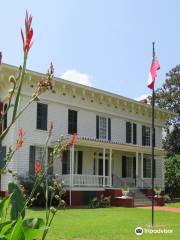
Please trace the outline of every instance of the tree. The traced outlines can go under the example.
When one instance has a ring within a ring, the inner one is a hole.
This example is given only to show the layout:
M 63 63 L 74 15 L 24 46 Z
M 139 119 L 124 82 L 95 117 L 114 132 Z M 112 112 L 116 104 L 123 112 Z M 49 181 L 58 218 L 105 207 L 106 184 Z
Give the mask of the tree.
M 165 160 L 165 183 L 167 191 L 170 193 L 171 197 L 175 197 L 180 191 L 180 155 L 176 155 L 174 156 L 169 158 Z
M 162 86 L 162 87 L 157 89 L 155 92 L 155 105 L 159 107 L 166 110 L 169 110 L 177 114 L 177 116 L 173 118 L 168 120 L 166 126 L 166 132 L 167 134 L 165 139 L 163 142 L 163 146 L 166 151 L 168 156 L 172 156 L 176 154 L 180 154 L 180 65 L 177 65 L 176 67 L 172 69 L 166 74 L 166 78 L 165 82 Z

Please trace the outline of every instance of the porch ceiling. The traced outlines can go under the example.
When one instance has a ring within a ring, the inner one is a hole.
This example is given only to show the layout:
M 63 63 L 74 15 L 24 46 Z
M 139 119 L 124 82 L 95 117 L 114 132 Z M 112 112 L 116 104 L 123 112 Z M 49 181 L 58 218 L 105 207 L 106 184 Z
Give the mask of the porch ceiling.
M 103 140 L 95 139 L 96 138 L 79 137 L 79 135 L 77 141 L 75 145 L 82 146 L 100 148 L 110 148 L 113 150 L 117 150 L 131 152 L 135 153 L 137 152 L 147 154 L 151 154 L 152 150 L 151 151 L 151 147 L 147 146 L 136 145 L 130 144 L 124 144 L 119 142 L 115 142 Z M 163 156 L 166 154 L 164 150 L 161 148 L 155 148 L 155 155 L 159 156 Z

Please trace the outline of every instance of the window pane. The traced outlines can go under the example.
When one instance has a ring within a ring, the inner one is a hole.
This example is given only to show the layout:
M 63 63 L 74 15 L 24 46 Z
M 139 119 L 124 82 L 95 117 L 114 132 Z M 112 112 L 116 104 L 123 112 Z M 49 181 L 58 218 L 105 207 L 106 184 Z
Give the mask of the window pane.
M 107 135 L 106 137 L 107 127 L 106 118 L 102 117 L 101 116 L 99 120 L 100 122 L 99 133 L 99 137 L 102 139 L 106 139 Z

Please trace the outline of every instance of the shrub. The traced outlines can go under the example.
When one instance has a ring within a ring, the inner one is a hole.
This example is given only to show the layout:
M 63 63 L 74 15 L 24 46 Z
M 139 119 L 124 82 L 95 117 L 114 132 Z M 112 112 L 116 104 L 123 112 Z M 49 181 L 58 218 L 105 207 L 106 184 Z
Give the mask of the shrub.
M 92 208 L 106 208 L 111 206 L 111 196 L 105 197 L 104 197 L 103 193 L 98 199 L 98 197 L 94 197 L 90 202 L 89 207 Z
M 43 207 L 44 207 L 46 202 L 45 195 L 45 190 L 46 186 L 45 179 L 43 179 L 41 183 L 37 185 L 36 189 L 32 197 L 32 201 L 30 202 L 30 206 Z M 36 176 L 25 177 L 19 176 L 18 179 L 21 186 L 26 197 L 29 197 L 32 191 L 35 182 Z M 52 204 L 56 207 L 59 203 L 59 201 L 56 196 L 59 195 L 59 190 L 58 188 L 54 188 L 53 184 L 54 178 L 52 177 L 48 177 L 49 195 L 48 199 L 49 199 L 50 202 L 51 188 L 53 188 L 54 192 L 54 196 L 52 200 Z M 62 195 L 63 195 L 62 199 L 65 199 L 65 192 L 62 185 L 61 194 Z

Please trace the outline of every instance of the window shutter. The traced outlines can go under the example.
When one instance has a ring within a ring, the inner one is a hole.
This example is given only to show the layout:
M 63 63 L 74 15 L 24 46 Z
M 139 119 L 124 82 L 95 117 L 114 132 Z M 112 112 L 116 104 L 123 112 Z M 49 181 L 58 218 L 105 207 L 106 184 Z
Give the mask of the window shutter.
M 97 114 L 96 119 L 96 138 L 99 139 L 99 116 Z
M 1 112 L 2 114 L 3 111 L 3 104 L 4 103 L 0 102 L 0 120 L 2 116 Z M 2 132 L 2 122 L 0 122 L 0 135 Z
M 83 160 L 83 152 L 82 151 L 78 151 L 78 165 L 77 174 L 82 174 Z
M 34 175 L 35 173 L 35 146 L 30 146 L 29 157 L 29 173 L 30 175 Z
M 126 156 L 122 156 L 122 177 L 125 178 L 126 176 Z
M 133 123 L 133 144 L 137 144 L 137 124 Z
M 48 150 L 48 168 L 47 172 L 49 175 L 53 175 L 53 154 L 52 156 L 53 152 L 53 148 L 51 147 L 49 147 Z
M 132 134 L 131 135 L 132 130 L 131 127 L 132 129 L 131 122 L 126 122 L 126 143 L 131 143 L 131 136 Z
M 48 107 L 47 104 L 43 104 L 42 109 L 42 130 L 47 130 L 47 114 L 48 110 L 47 112 Z
M 111 118 L 108 118 L 108 140 L 111 141 Z
M 145 126 L 142 126 L 142 145 L 145 146 L 146 144 L 146 137 Z
M 48 106 L 47 104 L 37 103 L 37 121 L 36 123 L 37 129 L 43 130 L 47 130 L 47 120 L 48 110 Z
M 133 160 L 133 178 L 136 178 L 136 157 L 134 157 Z
M 73 110 L 70 110 L 69 108 L 68 113 L 68 134 L 78 133 L 77 132 L 77 111 Z
M 3 169 L 5 165 L 6 150 L 6 147 L 4 146 L 0 146 L 0 169 Z

